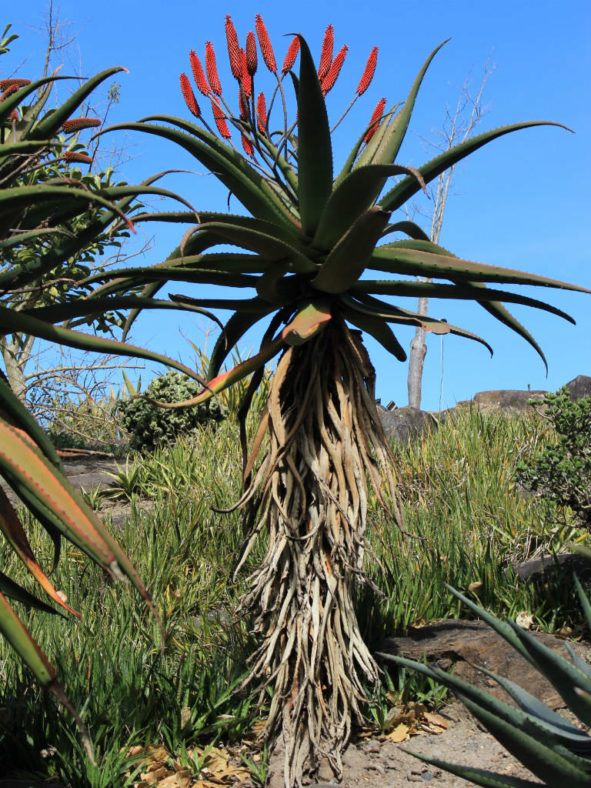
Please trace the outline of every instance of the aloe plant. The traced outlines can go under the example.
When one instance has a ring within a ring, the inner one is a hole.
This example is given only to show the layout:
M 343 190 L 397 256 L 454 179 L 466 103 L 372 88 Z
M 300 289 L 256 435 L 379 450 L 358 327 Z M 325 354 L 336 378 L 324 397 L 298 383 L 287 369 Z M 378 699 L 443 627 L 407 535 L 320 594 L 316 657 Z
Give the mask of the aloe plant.
M 28 292 L 44 286 L 44 276 L 51 272 L 54 277 L 67 268 L 71 259 L 85 252 L 102 233 L 122 222 L 134 229 L 129 215 L 134 209 L 136 196 L 147 193 L 170 194 L 148 182 L 139 186 L 110 186 L 82 183 L 66 168 L 60 178 L 40 179 L 36 175 L 56 153 L 58 134 L 67 142 L 82 129 L 96 125 L 92 119 L 71 117 L 100 83 L 122 69 L 110 68 L 84 82 L 65 102 L 48 113 L 43 110 L 50 89 L 58 79 L 68 79 L 55 74 L 39 80 L 11 79 L 0 82 L 0 337 L 19 333 L 83 349 L 138 355 L 174 366 L 201 381 L 194 372 L 163 356 L 56 324 L 69 319 L 91 320 L 119 307 L 158 306 L 126 292 L 115 299 L 87 302 L 82 291 L 73 293 L 61 303 L 49 304 L 25 298 Z M 57 563 L 62 538 L 68 539 L 115 578 L 130 580 L 155 613 L 152 599 L 122 549 L 66 480 L 58 454 L 48 438 L 9 385 L 5 375 L 0 370 L 0 476 L 43 525 L 53 541 Z M 68 701 L 53 668 L 8 601 L 9 597 L 50 614 L 61 610 L 78 616 L 54 587 L 31 549 L 23 521 L 4 489 L 0 487 L 0 531 L 57 609 L 38 598 L 0 571 L 0 633 L 5 636 L 42 685 L 53 692 L 76 715 L 91 760 L 93 751 L 83 725 Z M 87 163 L 91 158 L 77 150 L 64 153 L 64 163 Z M 8 36 L 8 25 L 0 42 L 0 53 L 5 53 L 15 36 Z M 33 255 L 18 254 L 30 248 L 36 251 Z M 167 301 L 165 308 L 179 308 Z
M 176 143 L 212 173 L 241 206 L 241 214 L 199 211 L 199 220 L 165 261 L 153 267 L 126 268 L 94 279 L 96 290 L 87 300 L 114 297 L 127 288 L 137 289 L 148 302 L 170 281 L 236 287 L 236 296 L 202 297 L 170 296 L 175 304 L 231 310 L 212 353 L 208 387 L 184 405 L 200 403 L 254 372 L 242 406 L 243 422 L 266 362 L 279 356 L 266 407 L 244 463 L 243 495 L 236 505 L 245 507 L 246 540 L 237 568 L 243 567 L 260 532 L 266 531 L 269 545 L 261 565 L 253 571 L 241 612 L 254 614 L 257 640 L 249 681 L 258 685 L 262 700 L 274 688 L 264 737 L 281 731 L 286 744 L 285 785 L 300 785 L 304 771 L 314 772 L 323 754 L 340 776 L 342 754 L 364 699 L 363 680 L 378 681 L 378 669 L 360 634 L 352 602 L 352 583 L 362 579 L 369 481 L 394 521 L 401 525 L 391 453 L 377 414 L 374 399 L 374 371 L 361 338 L 366 331 L 402 362 L 406 355 L 391 326 L 423 326 L 427 331 L 456 334 L 489 345 L 485 340 L 446 321 L 415 314 L 391 302 L 390 296 L 471 299 L 531 344 L 546 363 L 538 343 L 511 314 L 504 303 L 531 306 L 570 320 L 569 315 L 542 301 L 500 287 L 507 284 L 534 285 L 584 291 L 578 287 L 544 277 L 462 259 L 432 242 L 420 227 L 399 214 L 412 197 L 446 169 L 501 136 L 535 126 L 560 124 L 536 121 L 513 124 L 478 135 L 416 168 L 397 162 L 419 89 L 439 46 L 427 57 L 404 102 L 389 106 L 383 98 L 369 117 L 339 173 L 333 169 L 332 133 L 325 98 L 342 72 L 347 53 L 346 45 L 333 56 L 334 28 L 326 29 L 318 66 L 301 34 L 293 35 L 280 69 L 263 19 L 258 15 L 242 47 L 230 16 L 226 17 L 226 40 L 238 109 L 234 112 L 222 87 L 212 42 L 205 44 L 205 66 L 193 50 L 189 59 L 199 101 L 187 73 L 180 76 L 180 87 L 192 119 L 155 115 L 111 128 L 140 131 Z M 258 354 L 226 371 L 223 365 L 237 343 L 257 324 L 264 334 Z M 364 95 L 375 73 L 378 51 L 372 50 L 351 102 Z M 169 221 L 193 222 L 193 214 L 183 211 L 161 214 Z M 271 87 L 257 93 L 266 70 Z M 235 250 L 215 252 L 215 247 L 230 244 Z M 257 295 L 240 297 L 243 288 L 253 289 Z M 139 313 L 137 309 L 128 316 L 128 329 Z
M 560 788 L 567 785 L 579 788 L 591 785 L 591 738 L 584 729 L 571 723 L 512 681 L 483 668 L 478 668 L 502 687 L 517 705 L 511 705 L 440 669 L 398 656 L 379 654 L 381 658 L 420 672 L 452 690 L 486 729 L 510 752 L 549 788 Z M 591 665 L 577 655 L 569 643 L 564 642 L 573 662 L 567 660 L 512 621 L 501 621 L 449 586 L 449 591 L 483 619 L 550 682 L 564 700 L 565 705 L 585 727 L 591 725 Z M 474 767 L 461 766 L 408 751 L 422 760 L 449 771 L 478 785 L 500 788 L 535 786 L 541 783 L 518 779 Z M 588 626 L 591 627 L 591 603 L 576 576 L 574 580 Z

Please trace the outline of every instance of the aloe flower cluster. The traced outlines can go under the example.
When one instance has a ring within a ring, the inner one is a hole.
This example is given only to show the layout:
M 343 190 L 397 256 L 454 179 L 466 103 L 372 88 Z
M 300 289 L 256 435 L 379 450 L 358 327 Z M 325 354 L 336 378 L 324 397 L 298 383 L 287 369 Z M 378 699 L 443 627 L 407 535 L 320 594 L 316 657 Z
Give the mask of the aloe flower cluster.
M 238 112 L 234 113 L 223 95 L 214 48 L 211 40 L 205 43 L 205 69 L 194 49 L 189 56 L 192 75 L 197 91 L 209 100 L 213 121 L 219 135 L 228 142 L 232 139 L 231 127 L 239 134 L 244 152 L 253 159 L 269 162 L 270 154 L 260 143 L 253 129 L 270 139 L 268 106 L 272 107 L 279 92 L 285 112 L 286 102 L 282 84 L 284 78 L 294 67 L 300 48 L 299 36 L 293 36 L 279 71 L 270 37 L 261 15 L 255 16 L 255 31 L 248 31 L 242 48 L 230 15 L 226 15 L 225 30 L 230 70 L 237 83 L 237 98 Z M 349 48 L 344 44 L 334 56 L 334 27 L 330 23 L 324 33 L 317 74 L 323 97 L 331 91 L 341 73 Z M 205 120 L 187 72 L 180 75 L 181 91 L 189 111 L 211 131 L 212 127 Z M 370 52 L 353 99 L 346 112 L 350 110 L 356 99 L 367 91 L 373 79 L 377 67 L 378 51 L 377 45 Z M 269 102 L 264 92 L 255 93 L 254 84 L 259 63 L 257 45 L 257 39 L 263 63 L 267 69 L 277 80 Z M 373 113 L 364 142 L 368 142 L 375 131 L 385 108 L 386 98 L 380 100 Z

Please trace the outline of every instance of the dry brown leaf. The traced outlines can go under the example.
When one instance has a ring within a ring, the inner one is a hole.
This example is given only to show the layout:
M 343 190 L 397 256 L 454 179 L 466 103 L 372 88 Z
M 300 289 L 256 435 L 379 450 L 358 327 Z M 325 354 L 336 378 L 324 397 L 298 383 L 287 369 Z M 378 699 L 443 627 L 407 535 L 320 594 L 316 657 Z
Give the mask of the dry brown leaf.
M 429 725 L 441 728 L 445 730 L 450 727 L 450 721 L 439 715 L 435 713 L 426 711 L 423 715 L 423 717 Z
M 185 773 L 181 772 L 177 772 L 164 778 L 163 780 L 158 783 L 158 788 L 188 788 L 191 784 L 191 774 L 184 770 Z
M 409 737 L 409 726 L 403 723 L 399 723 L 390 733 L 387 734 L 385 738 L 393 742 L 398 743 L 407 740 Z

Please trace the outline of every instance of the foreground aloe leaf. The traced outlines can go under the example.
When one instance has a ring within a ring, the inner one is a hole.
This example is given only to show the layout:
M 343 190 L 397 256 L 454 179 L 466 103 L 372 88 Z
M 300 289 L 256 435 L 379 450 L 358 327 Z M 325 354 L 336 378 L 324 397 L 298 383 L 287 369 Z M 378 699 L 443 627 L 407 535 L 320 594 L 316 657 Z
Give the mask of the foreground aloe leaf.
M 591 785 L 591 738 L 586 731 L 571 724 L 515 683 L 483 668 L 484 672 L 508 692 L 517 705 L 513 706 L 497 699 L 480 689 L 450 674 L 422 663 L 391 655 L 379 654 L 381 658 L 418 671 L 450 688 L 474 715 L 502 745 L 548 786 L 555 787 L 570 785 L 580 788 Z M 587 726 L 591 719 L 591 673 L 578 657 L 571 663 L 512 622 L 502 622 L 449 586 L 449 590 L 489 624 L 540 672 L 556 689 L 564 700 L 567 707 Z M 440 767 L 482 786 L 531 785 L 527 782 L 512 782 L 506 776 L 430 758 L 410 752 L 424 761 Z M 585 602 L 585 610 L 591 610 L 591 606 L 576 577 L 577 592 Z

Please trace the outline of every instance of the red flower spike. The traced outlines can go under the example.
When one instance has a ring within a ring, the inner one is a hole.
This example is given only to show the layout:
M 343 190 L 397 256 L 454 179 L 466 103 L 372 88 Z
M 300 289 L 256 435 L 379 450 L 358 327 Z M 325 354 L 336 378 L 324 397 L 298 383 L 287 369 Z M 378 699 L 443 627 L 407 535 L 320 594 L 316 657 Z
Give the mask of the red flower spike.
M 12 84 L 4 90 L 0 96 L 0 103 L 2 102 L 11 95 L 19 90 L 19 86 L 15 84 Z
M 233 75 L 237 80 L 241 80 L 241 70 L 240 51 L 237 33 L 232 22 L 230 15 L 226 16 L 225 28 L 228 50 L 231 70 Z
M 356 93 L 360 96 L 367 90 L 373 78 L 375 71 L 377 62 L 378 50 L 377 46 L 372 49 L 367 61 L 365 68 L 357 88 Z
M 260 133 L 266 135 L 267 120 L 266 105 L 266 101 L 264 93 L 260 93 L 257 100 L 257 123 L 258 129 Z
M 191 50 L 189 55 L 193 76 L 198 89 L 201 93 L 207 97 L 211 95 L 211 89 L 208 83 L 200 60 L 193 49 Z
M 247 56 L 244 50 L 240 49 L 241 62 L 242 66 L 242 74 L 241 85 L 243 90 L 248 98 L 252 93 L 252 78 L 248 70 L 247 60 Z
M 206 42 L 206 52 L 205 61 L 207 78 L 212 91 L 215 95 L 220 96 L 222 92 L 221 84 L 219 78 L 215 54 L 212 43 L 209 41 Z
M 251 31 L 249 31 L 246 40 L 246 60 L 248 72 L 251 77 L 256 73 L 258 62 L 255 34 Z
M 292 41 L 289 47 L 284 60 L 282 67 L 282 73 L 285 73 L 290 70 L 293 66 L 298 53 L 299 52 L 300 44 L 299 38 L 295 36 Z
M 93 159 L 88 155 L 77 152 L 71 151 L 67 151 L 62 157 L 65 161 L 72 162 L 77 162 L 91 164 Z
M 268 69 L 273 73 L 277 73 L 277 67 L 273 49 L 270 40 L 267 30 L 260 14 L 257 14 L 255 18 L 255 26 L 263 59 Z
M 345 45 L 341 49 L 336 56 L 328 72 L 325 77 L 321 82 L 321 87 L 324 95 L 326 95 L 333 87 L 338 77 L 346 56 L 349 47 Z
M 241 138 L 243 147 L 246 153 L 250 156 L 254 158 L 254 149 L 252 143 L 249 138 L 242 134 L 241 133 Z
M 16 86 L 18 88 L 31 84 L 31 80 L 27 79 L 10 78 L 8 79 L 0 80 L 0 91 L 4 92 L 6 90 L 10 87 Z
M 321 52 L 320 62 L 318 72 L 318 77 L 321 82 L 325 79 L 331 67 L 333 56 L 334 34 L 333 25 L 328 25 L 325 32 Z
M 197 118 L 199 118 L 201 113 L 200 109 L 192 89 L 188 76 L 184 72 L 180 76 L 180 87 L 187 106 L 191 113 Z
M 370 120 L 369 129 L 364 138 L 364 142 L 367 144 L 375 133 L 379 125 L 379 120 L 381 119 L 386 103 L 386 98 L 382 98 L 378 103 L 375 108 Z
M 9 120 L 14 123 L 14 122 L 18 121 L 19 117 L 19 114 L 17 109 L 16 108 L 11 111 L 11 112 L 9 116 Z
M 214 120 L 217 128 L 221 136 L 225 139 L 229 139 L 232 137 L 226 121 L 224 113 L 219 105 L 212 99 L 211 103 Z
M 100 120 L 95 118 L 81 117 L 79 118 L 69 119 L 63 122 L 62 127 L 63 131 L 67 133 L 75 132 L 86 128 L 100 126 Z

